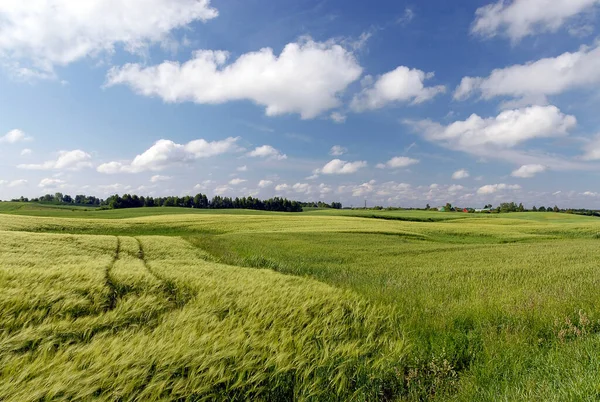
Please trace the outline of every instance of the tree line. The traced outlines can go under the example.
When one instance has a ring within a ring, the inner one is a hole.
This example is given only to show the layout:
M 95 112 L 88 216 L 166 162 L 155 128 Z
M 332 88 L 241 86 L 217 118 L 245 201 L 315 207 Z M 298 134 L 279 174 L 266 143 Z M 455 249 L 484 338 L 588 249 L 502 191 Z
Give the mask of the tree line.
M 303 207 L 328 208 L 341 209 L 343 205 L 338 202 L 326 203 L 321 201 L 317 202 L 304 202 L 292 201 L 285 198 L 276 197 L 264 200 L 252 197 L 235 197 L 237 198 L 214 196 L 211 200 L 204 194 L 200 193 L 193 196 L 175 196 L 161 197 L 141 196 L 129 194 L 120 195 L 116 194 L 104 199 L 91 196 L 79 195 L 73 197 L 59 192 L 53 195 L 47 194 L 41 197 L 29 199 L 24 196 L 10 201 L 17 202 L 33 202 L 59 205 L 92 206 L 108 209 L 116 209 L 150 207 L 176 207 L 206 209 L 248 209 L 281 212 L 302 212 Z

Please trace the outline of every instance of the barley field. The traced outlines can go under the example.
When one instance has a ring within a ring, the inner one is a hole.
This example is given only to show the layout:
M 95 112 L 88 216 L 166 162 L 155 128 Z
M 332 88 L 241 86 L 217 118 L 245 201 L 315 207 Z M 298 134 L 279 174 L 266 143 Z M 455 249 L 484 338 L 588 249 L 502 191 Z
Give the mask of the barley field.
M 308 401 L 449 400 L 462 401 L 535 400 L 595 400 L 600 398 L 600 219 L 555 213 L 526 213 L 479 215 L 410 211 L 314 211 L 292 214 L 251 211 L 194 211 L 171 208 L 100 211 L 0 204 L 0 401 L 74 400 L 225 400 Z

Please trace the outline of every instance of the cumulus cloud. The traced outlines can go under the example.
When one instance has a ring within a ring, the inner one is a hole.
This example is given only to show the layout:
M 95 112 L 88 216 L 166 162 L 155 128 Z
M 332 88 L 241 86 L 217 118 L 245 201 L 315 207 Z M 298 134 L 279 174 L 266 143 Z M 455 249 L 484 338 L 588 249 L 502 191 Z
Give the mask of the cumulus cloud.
M 258 187 L 263 188 L 267 188 L 272 186 L 273 185 L 273 181 L 269 180 L 260 180 L 258 184 Z
M 244 172 L 248 171 L 248 169 L 246 165 L 245 165 L 238 167 L 236 170 L 240 172 Z
M 22 156 L 28 156 L 32 154 L 34 152 L 31 149 L 27 148 L 26 148 L 22 150 L 20 154 Z
M 194 188 L 196 190 L 202 190 L 206 191 L 209 187 L 215 184 L 216 183 L 212 180 L 204 180 L 203 182 L 195 185 Z
M 291 187 L 288 184 L 284 183 L 282 184 L 276 185 L 275 190 L 278 192 L 280 192 L 288 190 Z
M 463 100 L 477 93 L 484 99 L 506 96 L 523 99 L 525 103 L 530 99 L 541 103 L 546 96 L 559 94 L 577 88 L 586 88 L 600 83 L 600 45 L 592 48 L 582 47 L 579 51 L 571 53 L 567 52 L 553 58 L 546 58 L 524 64 L 493 70 L 489 77 L 464 77 L 455 92 L 453 97 L 458 100 Z
M 214 190 L 214 193 L 217 195 L 221 195 L 229 192 L 233 190 L 232 188 L 226 185 L 219 185 L 221 186 L 217 186 Z
M 556 106 L 533 106 L 525 108 L 503 111 L 495 117 L 483 118 L 475 114 L 463 121 L 457 121 L 448 125 L 442 125 L 429 120 L 415 121 L 405 120 L 405 124 L 409 125 L 429 141 L 453 150 L 462 151 L 481 157 L 505 160 L 513 163 L 526 164 L 540 164 L 550 166 L 554 169 L 574 169 L 583 168 L 582 164 L 549 155 L 522 151 L 513 148 L 530 140 L 538 138 L 566 137 L 570 131 L 576 126 L 577 122 L 574 116 L 563 114 Z
M 115 161 L 102 164 L 97 169 L 98 172 L 107 174 L 126 173 L 137 173 L 145 171 L 159 171 L 175 165 L 186 163 L 202 158 L 211 157 L 231 152 L 235 152 L 239 150 L 237 143 L 240 137 L 230 137 L 223 140 L 209 142 L 203 139 L 193 140 L 186 144 L 179 144 L 169 140 L 162 139 L 158 141 L 151 147 L 143 153 L 137 156 L 130 162 L 121 162 Z
M 183 27 L 195 21 L 205 21 L 217 17 L 218 11 L 210 7 L 210 0 L 84 0 L 2 0 L 0 4 L 0 56 L 18 76 L 25 78 L 54 78 L 54 66 L 63 66 L 85 58 L 113 54 L 118 45 L 129 52 L 138 53 L 150 44 L 174 40 L 169 35 L 175 29 Z
M 230 179 L 229 184 L 235 186 L 245 183 L 248 180 L 246 180 L 239 178 L 235 178 L 231 180 Z
M 61 170 L 63 169 L 68 170 L 79 170 L 85 168 L 92 168 L 91 155 L 81 150 L 73 150 L 71 151 L 60 151 L 57 159 L 47 161 L 41 164 L 21 164 L 17 166 L 18 168 L 32 170 L 54 170 L 52 169 Z
M 311 186 L 307 183 L 296 183 L 292 186 L 292 190 L 296 192 L 297 193 L 309 193 L 311 189 Z
M 348 162 L 338 159 L 334 159 L 323 166 L 323 168 L 315 170 L 314 174 L 349 174 L 357 172 L 358 170 L 367 166 L 367 162 L 363 161 Z
M 531 164 L 529 165 L 524 165 L 512 172 L 511 176 L 515 177 L 524 178 L 533 178 L 536 174 L 541 173 L 547 170 L 546 166 L 538 164 Z
M 4 135 L 0 137 L 0 144 L 2 143 L 13 144 L 20 142 L 26 141 L 30 141 L 32 138 L 27 136 L 22 130 L 17 129 L 13 129 Z
M 11 188 L 23 186 L 28 184 L 28 181 L 24 179 L 17 179 L 19 180 L 14 180 L 9 182 L 7 187 L 11 187 Z
M 376 165 L 376 167 L 381 169 L 390 168 L 390 169 L 406 167 L 420 162 L 420 160 L 407 157 L 398 156 L 394 157 L 385 163 L 381 163 Z
M 455 171 L 452 175 L 452 179 L 456 180 L 465 179 L 469 177 L 471 177 L 470 176 L 469 172 L 465 169 L 461 169 L 457 171 Z
M 500 0 L 498 2 L 486 5 L 476 10 L 476 17 L 472 27 L 472 33 L 485 37 L 492 37 L 499 34 L 504 35 L 516 42 L 527 36 L 542 32 L 555 32 L 560 28 L 572 17 L 589 10 L 596 5 L 600 4 L 599 0 L 514 0 L 510 1 Z
M 371 194 L 375 189 L 376 180 L 371 180 L 371 181 L 360 184 L 355 186 L 351 189 L 353 198 L 354 197 L 363 197 L 369 194 Z
M 600 160 L 600 134 L 599 134 L 587 144 L 586 145 L 584 149 L 584 154 L 582 158 L 585 160 Z
M 330 115 L 331 120 L 339 124 L 343 123 L 346 121 L 347 117 L 346 115 L 339 112 L 332 112 Z
M 247 156 L 252 157 L 266 158 L 270 159 L 283 160 L 287 159 L 287 155 L 280 152 L 280 151 L 269 145 L 265 145 L 257 147 L 252 151 L 248 153 L 247 152 Z
M 501 183 L 502 184 L 496 184 L 486 185 L 481 187 L 476 191 L 480 195 L 487 195 L 495 193 L 499 191 L 508 190 L 518 190 L 522 187 L 518 185 L 513 185 Z
M 339 145 L 334 145 L 331 149 L 329 153 L 330 155 L 335 156 L 340 156 L 348 152 L 348 149 Z
M 464 187 L 461 185 L 450 185 L 447 190 L 450 193 L 455 193 L 464 190 Z
M 399 66 L 394 70 L 384 74 L 377 78 L 373 84 L 367 86 L 358 94 L 353 99 L 351 103 L 351 108 L 357 112 L 378 109 L 394 102 L 410 102 L 414 104 L 418 104 L 429 100 L 446 91 L 445 85 L 426 87 L 423 81 L 433 78 L 434 73 L 426 73 L 420 70 L 410 68 L 403 66 Z M 372 77 L 367 76 L 365 82 L 373 81 Z
M 297 112 L 304 119 L 309 119 L 340 105 L 339 94 L 362 75 L 362 69 L 353 54 L 334 42 L 316 42 L 308 38 L 287 45 L 277 57 L 269 47 L 258 51 L 244 54 L 232 63 L 226 64 L 230 54 L 225 51 L 201 50 L 195 52 L 192 59 L 182 64 L 170 61 L 158 65 L 147 67 L 140 64 L 129 64 L 111 69 L 107 77 L 107 86 L 122 84 L 130 86 L 134 91 L 145 96 L 157 96 L 168 102 L 181 102 L 190 101 L 201 104 L 219 104 L 230 101 L 249 100 L 266 108 L 266 115 L 271 116 Z
M 57 188 L 62 187 L 67 183 L 63 180 L 62 180 L 54 178 L 43 178 L 38 185 L 38 187 L 43 188 Z
M 166 181 L 168 181 L 172 178 L 169 176 L 159 175 L 155 175 L 151 177 L 150 181 L 153 183 L 161 182 Z

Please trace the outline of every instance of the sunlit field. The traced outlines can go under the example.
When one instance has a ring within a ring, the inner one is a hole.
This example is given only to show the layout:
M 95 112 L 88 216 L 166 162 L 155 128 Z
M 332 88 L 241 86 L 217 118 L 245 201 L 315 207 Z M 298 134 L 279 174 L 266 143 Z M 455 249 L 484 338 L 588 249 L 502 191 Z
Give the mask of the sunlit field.
M 108 400 L 447 400 L 592 400 L 600 398 L 600 269 L 600 219 L 566 214 L 526 213 L 484 215 L 412 211 L 312 211 L 296 214 L 166 208 L 102 211 L 0 203 L 0 376 L 0 400 L 24 401 L 89 399 Z

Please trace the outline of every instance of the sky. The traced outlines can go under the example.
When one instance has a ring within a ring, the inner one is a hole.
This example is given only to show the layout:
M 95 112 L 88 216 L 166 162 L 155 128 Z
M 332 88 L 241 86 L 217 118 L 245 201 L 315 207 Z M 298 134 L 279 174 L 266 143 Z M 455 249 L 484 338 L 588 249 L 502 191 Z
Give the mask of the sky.
M 275 195 L 302 201 L 342 202 L 345 206 L 373 205 L 411 207 L 451 204 L 468 208 L 513 201 L 540 206 L 600 208 L 600 0 L 504 0 L 423 1 L 285 0 L 1 0 L 0 5 L 0 199 L 35 197 L 48 193 L 85 194 L 104 198 L 115 193 L 157 196 L 197 194 L 269 198 Z

